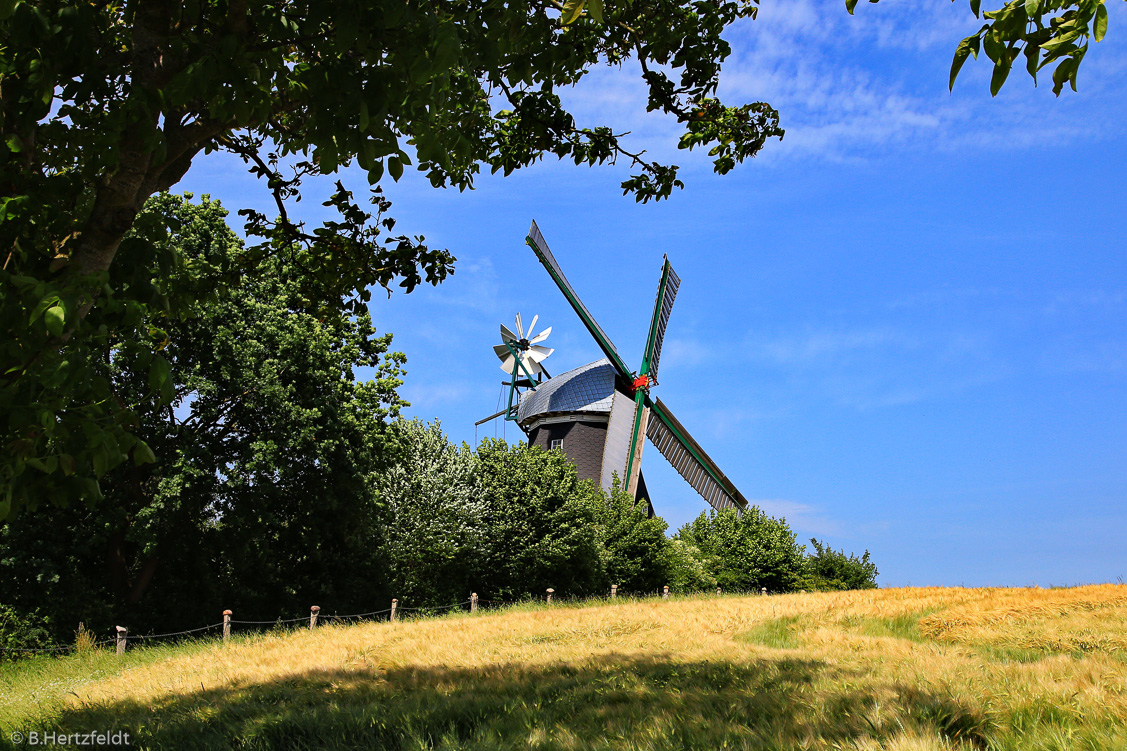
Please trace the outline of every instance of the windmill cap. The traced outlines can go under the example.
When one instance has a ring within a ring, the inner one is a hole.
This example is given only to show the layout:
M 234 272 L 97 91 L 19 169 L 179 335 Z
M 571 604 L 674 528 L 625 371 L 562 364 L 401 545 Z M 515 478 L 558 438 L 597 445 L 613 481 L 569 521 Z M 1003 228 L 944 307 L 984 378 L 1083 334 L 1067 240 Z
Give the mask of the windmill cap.
M 565 412 L 588 412 L 610 414 L 615 385 L 615 368 L 604 358 L 558 375 L 522 394 L 518 412 L 518 422 L 523 424 L 543 414 Z

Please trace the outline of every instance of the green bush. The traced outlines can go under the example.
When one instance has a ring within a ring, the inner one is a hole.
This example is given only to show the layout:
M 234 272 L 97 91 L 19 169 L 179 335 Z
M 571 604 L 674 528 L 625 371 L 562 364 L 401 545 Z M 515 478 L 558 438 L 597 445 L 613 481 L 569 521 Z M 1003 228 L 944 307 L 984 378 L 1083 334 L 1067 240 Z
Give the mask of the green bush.
M 35 611 L 22 612 L 0 603 L 0 659 L 12 659 L 25 653 L 14 653 L 9 650 L 39 649 L 48 646 L 50 641 L 49 622 Z
M 595 521 L 602 491 L 593 483 L 578 479 L 575 467 L 560 451 L 547 451 L 521 443 L 511 445 L 502 440 L 486 439 L 478 449 L 478 478 L 486 513 L 484 546 L 479 568 L 479 592 L 489 599 L 506 600 L 543 596 L 547 588 L 554 588 L 559 596 L 582 596 L 602 593 L 608 585 L 602 565 Z
M 878 574 L 875 564 L 870 561 L 870 554 L 867 550 L 860 558 L 853 554 L 846 555 L 843 551 L 837 551 L 811 537 L 811 542 L 816 552 L 806 557 L 806 571 L 800 586 L 805 589 L 820 591 L 835 591 L 877 588 L 876 578 Z
M 477 482 L 477 459 L 470 447 L 451 443 L 438 424 L 401 420 L 393 424 L 393 434 L 401 447 L 401 460 L 373 478 L 373 486 L 382 509 L 378 546 L 387 568 L 388 589 L 408 607 L 449 605 L 466 599 L 475 586 L 476 563 L 482 554 L 487 512 Z
M 669 586 L 676 592 L 692 592 L 714 589 L 717 585 L 717 580 L 710 570 L 709 562 L 698 547 L 680 538 L 672 538 L 665 550 L 665 566 Z
M 783 520 L 768 516 L 756 506 L 749 506 L 741 515 L 733 509 L 703 513 L 696 519 L 678 530 L 676 537 L 699 550 L 706 570 L 715 580 L 717 585 L 728 591 L 750 591 L 765 588 L 772 592 L 783 592 L 795 590 L 806 568 L 802 548 L 796 544 L 795 534 Z
M 600 493 L 601 503 L 596 510 L 596 522 L 605 576 L 610 584 L 616 584 L 623 593 L 642 594 L 656 591 L 669 582 L 669 540 L 665 534 L 668 524 L 659 517 L 648 517 L 648 503 L 637 501 L 619 487 L 616 481 L 610 493 Z

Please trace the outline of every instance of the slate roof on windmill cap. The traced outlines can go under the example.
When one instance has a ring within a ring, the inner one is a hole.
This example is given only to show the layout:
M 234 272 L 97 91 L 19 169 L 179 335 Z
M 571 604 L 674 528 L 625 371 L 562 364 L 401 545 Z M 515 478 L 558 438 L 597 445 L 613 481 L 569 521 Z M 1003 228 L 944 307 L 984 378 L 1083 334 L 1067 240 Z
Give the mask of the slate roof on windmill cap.
M 518 412 L 518 422 L 523 423 L 539 415 L 561 412 L 585 412 L 610 413 L 614 391 L 615 368 L 604 358 L 548 379 L 535 389 L 524 392 L 521 396 Z

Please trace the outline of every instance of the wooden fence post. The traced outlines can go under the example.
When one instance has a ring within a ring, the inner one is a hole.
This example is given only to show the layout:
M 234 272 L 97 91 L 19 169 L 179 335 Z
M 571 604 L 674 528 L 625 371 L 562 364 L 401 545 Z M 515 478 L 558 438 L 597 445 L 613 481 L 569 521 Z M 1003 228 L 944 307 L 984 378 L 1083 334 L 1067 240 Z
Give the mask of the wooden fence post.
M 767 595 L 767 588 L 765 587 L 764 586 L 761 590 L 761 594 L 763 595 Z
M 126 649 L 127 637 L 127 628 L 120 626 L 116 626 L 116 631 L 117 635 L 116 642 L 116 653 L 119 655 L 123 655 Z
M 717 588 L 716 592 L 717 596 L 720 596 L 722 592 L 721 587 L 717 587 Z
M 229 640 L 230 633 L 232 610 L 223 610 L 223 641 L 225 642 Z
M 610 595 L 612 599 L 616 599 L 617 595 L 617 590 L 618 586 L 616 583 L 615 585 L 611 585 L 611 595 Z
M 478 597 L 477 593 L 471 593 L 470 602 L 470 613 L 476 613 L 478 606 Z
M 310 630 L 316 628 L 318 619 L 318 615 L 320 610 L 319 606 L 313 605 L 315 606 L 311 606 L 309 626 Z
M 391 605 L 390 614 L 390 621 L 394 622 L 397 621 L 397 612 L 398 600 L 393 598 Z
M 667 599 L 669 596 L 669 586 L 665 585 L 663 589 L 663 593 L 662 595 L 663 599 Z
M 555 590 L 552 588 L 548 588 L 547 591 L 547 603 L 550 604 L 552 600 L 552 596 Z

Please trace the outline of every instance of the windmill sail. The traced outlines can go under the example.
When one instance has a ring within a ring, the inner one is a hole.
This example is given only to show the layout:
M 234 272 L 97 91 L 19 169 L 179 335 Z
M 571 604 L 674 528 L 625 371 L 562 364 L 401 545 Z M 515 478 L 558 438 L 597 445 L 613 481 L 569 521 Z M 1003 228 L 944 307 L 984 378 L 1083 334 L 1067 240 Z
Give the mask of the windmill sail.
M 649 335 L 643 359 L 642 374 L 648 375 L 652 383 L 656 385 L 658 381 L 657 374 L 664 335 L 679 286 L 681 280 L 673 269 L 667 259 L 663 266 L 662 276 L 660 281 Z
M 566 278 L 534 221 L 533 221 L 525 242 L 531 247 L 577 313 L 608 359 L 623 378 L 630 378 L 633 372 L 627 367 L 613 344 L 578 296 Z
M 620 480 L 620 487 L 625 490 L 628 484 L 628 479 L 624 474 L 628 461 L 633 431 L 635 406 L 634 401 L 622 391 L 614 391 L 609 415 L 601 467 L 600 483 L 604 490 L 610 491 L 615 475 Z
M 647 398 L 648 405 L 651 409 L 651 418 L 648 422 L 646 433 L 651 442 L 666 458 L 684 479 L 716 510 L 730 508 L 742 509 L 748 507 L 748 502 L 664 405 L 660 400 L 651 404 Z
M 656 385 L 658 364 L 665 331 L 680 282 L 667 258 L 664 262 L 645 350 L 639 373 L 642 378 L 649 376 L 649 385 Z M 640 471 L 641 456 L 648 429 L 649 409 L 645 390 L 639 389 L 636 396 L 636 407 L 634 413 L 634 426 L 631 443 L 629 447 L 626 474 L 626 487 L 628 492 L 632 494 L 636 492 Z

